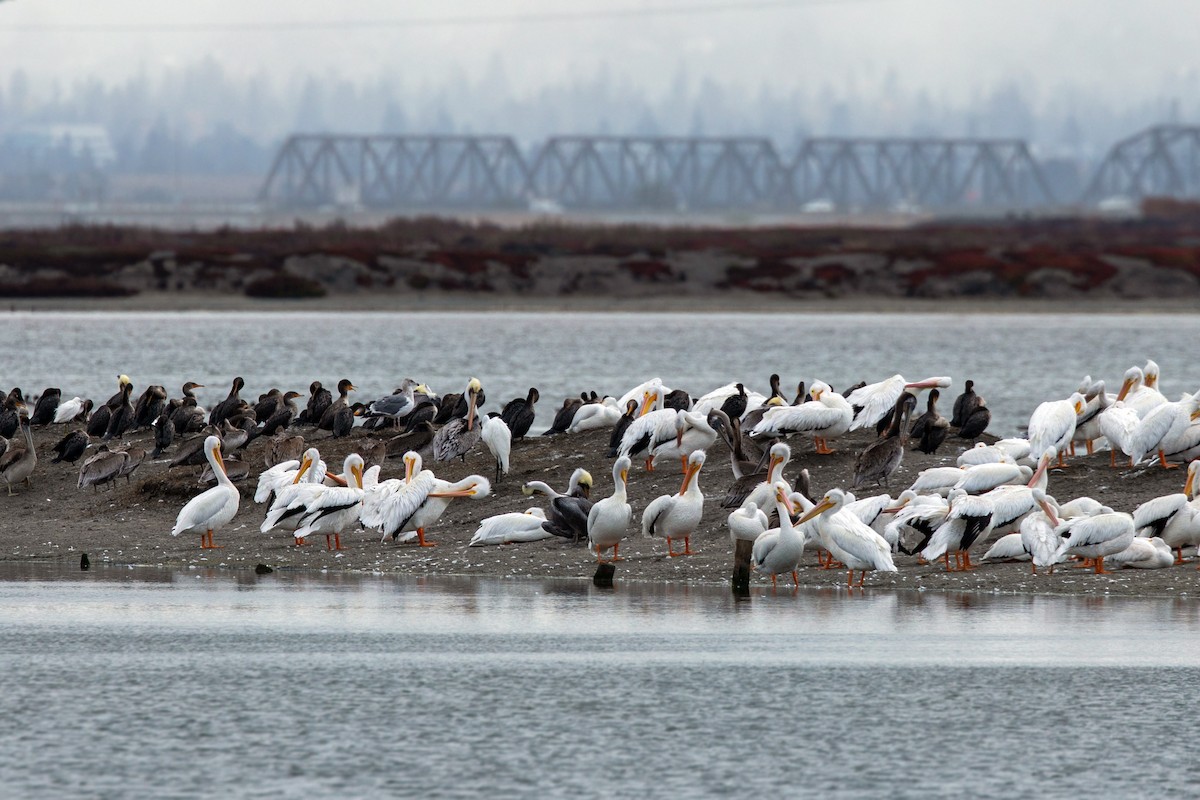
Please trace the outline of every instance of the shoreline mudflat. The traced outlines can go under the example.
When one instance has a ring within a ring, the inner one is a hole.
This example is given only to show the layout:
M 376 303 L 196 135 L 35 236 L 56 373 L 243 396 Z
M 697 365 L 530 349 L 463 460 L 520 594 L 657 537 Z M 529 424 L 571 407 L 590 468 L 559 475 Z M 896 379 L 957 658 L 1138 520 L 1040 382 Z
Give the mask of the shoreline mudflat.
M 70 429 L 60 425 L 34 431 L 39 460 L 29 487 L 19 486 L 12 497 L 0 490 L 0 508 L 6 521 L 0 534 L 0 561 L 52 561 L 76 568 L 83 552 L 97 564 L 249 570 L 261 563 L 278 570 L 483 577 L 591 579 L 596 562 L 585 546 L 560 539 L 500 546 L 466 547 L 481 518 L 546 503 L 520 493 L 522 482 L 540 479 L 560 489 L 577 466 L 589 469 L 595 481 L 593 500 L 611 493 L 611 460 L 606 457 L 608 430 L 514 442 L 511 474 L 494 483 L 492 496 L 477 500 L 456 500 L 428 534 L 437 546 L 428 548 L 379 542 L 378 534 L 360 531 L 343 535 L 344 551 L 326 552 L 323 537 L 315 537 L 307 547 L 295 547 L 290 535 L 264 535 L 258 531 L 266 509 L 251 500 L 267 443 L 260 439 L 249 444 L 242 456 L 252 467 L 237 517 L 215 537 L 222 550 L 201 550 L 199 536 L 171 537 L 170 531 L 180 507 L 199 491 L 199 468 L 167 468 L 168 459 L 144 462 L 129 482 L 96 491 L 76 489 L 78 465 L 51 464 L 53 444 Z M 1103 576 L 1062 564 L 1053 575 L 1031 576 L 1029 563 L 984 564 L 969 573 L 945 573 L 940 565 L 919 565 L 915 557 L 898 555 L 896 575 L 868 573 L 865 588 L 1040 594 L 1182 597 L 1200 593 L 1200 573 L 1190 552 L 1186 563 L 1163 570 L 1124 570 Z M 694 557 L 667 558 L 665 541 L 640 536 L 640 513 L 655 496 L 676 492 L 680 482 L 678 467 L 664 466 L 648 474 L 639 462 L 630 472 L 629 490 L 635 518 L 617 566 L 615 580 L 728 585 L 733 553 L 720 503 L 732 481 L 726 448 L 718 443 L 698 479 L 706 498 L 703 523 L 693 542 Z M 1158 466 L 1111 470 L 1107 452 L 1070 459 L 1067 470 L 1052 470 L 1048 490 L 1061 501 L 1087 494 L 1118 510 L 1129 511 L 1152 497 L 1182 490 L 1182 470 L 1165 471 Z M 836 454 L 816 456 L 809 441 L 792 439 L 794 457 L 785 475 L 792 480 L 801 468 L 809 468 L 814 494 L 849 484 L 856 454 L 871 438 L 861 431 L 835 441 Z M 953 464 L 964 443 L 949 439 L 938 455 L 908 452 L 889 492 L 896 496 L 924 467 Z M 376 436 L 359 428 L 342 440 L 303 427 L 298 429 L 336 471 L 345 455 Z M 492 478 L 493 461 L 481 444 L 463 463 L 426 464 L 450 481 L 475 472 Z M 814 552 L 806 552 L 800 575 L 802 587 L 821 588 L 845 586 L 846 572 L 818 568 Z M 150 437 L 145 433 L 123 438 L 122 442 L 153 449 Z M 382 478 L 402 475 L 401 460 L 386 461 Z M 978 542 L 972 553 L 977 561 L 989 545 Z M 755 592 L 764 585 L 764 578 L 754 577 Z

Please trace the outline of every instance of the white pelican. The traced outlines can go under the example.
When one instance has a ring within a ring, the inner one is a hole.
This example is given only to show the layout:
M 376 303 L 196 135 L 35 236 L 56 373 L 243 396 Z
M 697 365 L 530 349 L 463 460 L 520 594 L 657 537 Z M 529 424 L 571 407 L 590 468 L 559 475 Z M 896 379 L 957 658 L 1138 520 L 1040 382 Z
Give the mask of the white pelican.
M 825 546 L 833 557 L 844 564 L 849 571 L 848 585 L 854 585 L 853 574 L 856 569 L 862 572 L 858 585 L 862 586 L 867 569 L 889 572 L 897 571 L 892 559 L 891 550 L 886 540 L 852 514 L 843 512 L 845 501 L 845 493 L 838 489 L 830 489 L 821 501 L 797 521 L 802 524 L 815 519 L 817 532 Z
M 1015 463 L 1015 459 L 1010 456 L 1002 448 L 980 442 L 973 447 L 966 450 L 958 456 L 956 462 L 959 467 L 976 466 L 989 463 Z
M 1153 569 L 1161 569 L 1169 567 L 1176 563 L 1171 548 L 1160 537 L 1135 538 L 1126 549 L 1108 557 L 1108 565 L 1120 568 Z
M 1186 394 L 1180 401 L 1161 403 L 1146 413 L 1141 419 L 1130 435 L 1128 442 L 1128 453 L 1132 462 L 1137 465 L 1147 455 L 1157 450 L 1159 462 L 1164 468 L 1173 469 L 1177 466 L 1167 463 L 1165 449 L 1175 450 L 1176 441 L 1185 434 L 1191 423 L 1200 418 L 1200 397 Z
M 928 544 L 934 532 L 945 520 L 950 508 L 944 497 L 936 494 L 926 495 L 918 495 L 910 490 L 901 494 L 902 501 L 887 511 L 893 514 L 892 520 L 886 524 L 883 536 L 886 542 L 895 543 L 893 548 L 910 555 L 924 549 Z M 916 534 L 921 538 L 913 548 L 904 547 L 904 538 L 909 534 Z
M 682 470 L 686 472 L 688 468 L 688 457 L 695 452 L 703 452 L 714 445 L 718 437 L 717 431 L 710 422 L 709 416 L 688 411 L 681 411 L 676 416 L 674 422 L 676 432 L 674 438 L 653 446 L 650 452 L 653 465 L 657 466 L 660 460 L 675 458 L 680 460 Z M 712 413 L 718 424 L 722 424 L 723 413 L 718 410 Z
M 306 476 L 309 483 L 323 483 L 327 472 L 327 466 L 320 458 L 318 448 L 309 448 L 303 455 L 301 460 L 290 460 L 278 463 L 260 473 L 259 479 L 254 499 L 254 503 L 264 503 L 281 489 L 290 484 L 299 483 L 301 476 Z
M 1093 515 L 1097 513 L 1107 513 L 1113 511 L 1113 509 L 1090 497 L 1082 496 L 1057 505 L 1057 515 L 1059 519 L 1071 519 L 1076 517 Z
M 378 518 L 382 524 L 382 542 L 389 536 L 404 543 L 416 538 L 421 548 L 436 545 L 425 538 L 425 530 L 439 519 L 453 499 L 463 497 L 479 499 L 490 495 L 490 482 L 482 476 L 470 475 L 458 481 L 452 482 L 437 478 L 428 470 L 421 470 L 406 484 L 383 500 L 378 507 Z
M 546 518 L 544 511 L 538 507 L 532 507 L 521 513 L 514 512 L 496 515 L 482 519 L 468 546 L 476 546 L 536 541 L 553 538 L 553 534 L 545 530 L 542 525 Z
M 617 402 L 618 407 L 624 409 L 630 400 L 637 400 L 640 404 L 639 413 L 644 414 L 653 408 L 662 408 L 663 398 L 673 390 L 665 386 L 660 378 L 655 377 L 627 391 Z
M 1031 456 L 1032 450 L 1030 442 L 1027 438 L 1007 438 L 996 441 L 993 446 L 1000 449 L 1005 453 L 1014 461 L 1018 462 Z
M 948 388 L 953 383 L 950 377 L 934 377 L 915 382 L 907 382 L 902 375 L 896 374 L 890 378 L 859 388 L 845 398 L 851 406 L 860 409 L 854 418 L 849 430 L 854 430 L 866 426 L 874 426 L 894 408 L 902 392 L 909 391 L 917 397 L 921 391 L 932 388 Z
M 384 524 L 383 511 L 390 503 L 395 495 L 411 493 L 414 498 L 418 492 L 427 492 L 433 480 L 432 472 L 422 469 L 422 459 L 418 452 L 410 450 L 405 453 L 402 458 L 405 468 L 404 479 L 391 479 L 383 481 L 365 489 L 360 519 L 365 528 L 381 529 Z M 409 488 L 417 478 L 421 479 L 423 485 L 419 488 Z
M 1075 455 L 1075 447 L 1077 443 L 1083 443 L 1089 456 L 1094 453 L 1094 441 L 1103 435 L 1100 426 L 1100 417 L 1115 399 L 1109 396 L 1105 389 L 1105 385 L 1102 380 L 1084 387 L 1082 383 L 1079 392 L 1085 395 L 1085 407 L 1076 420 L 1076 429 L 1070 445 L 1071 455 Z
M 456 457 L 465 461 L 465 455 L 478 443 L 481 433 L 481 427 L 476 419 L 476 406 L 479 396 L 483 390 L 481 383 L 477 378 L 471 377 L 464 393 L 467 399 L 467 413 L 465 417 L 453 417 L 438 430 L 431 444 L 431 448 L 435 461 L 449 461 Z
M 982 557 L 981 562 L 1006 561 L 1027 561 L 1031 559 L 1031 555 L 1023 543 L 1021 533 L 1017 532 L 1004 535 L 995 541 Z
M 611 396 L 605 396 L 600 403 L 588 403 L 583 405 L 577 410 L 567 431 L 569 433 L 574 433 L 605 428 L 612 428 L 622 416 L 622 409 Z
M 653 460 L 649 453 L 656 447 L 669 441 L 677 436 L 676 417 L 681 413 L 671 408 L 654 408 L 654 395 L 648 394 L 639 415 L 629 425 L 622 436 L 618 454 L 632 458 L 646 451 L 645 466 L 647 471 L 654 471 Z
M 1054 448 L 1058 455 L 1058 466 L 1065 466 L 1063 459 L 1066 449 L 1074 435 L 1076 419 L 1083 409 L 1085 402 L 1083 395 L 1077 392 L 1066 400 L 1042 402 L 1031 415 L 1028 426 L 1028 436 L 1032 452 L 1039 453 L 1050 447 Z
M 207 436 L 204 445 L 205 455 L 217 479 L 217 484 L 189 501 L 180 511 L 171 534 L 177 536 L 183 533 L 202 533 L 202 549 L 213 549 L 224 547 L 213 543 L 214 532 L 232 520 L 239 508 L 240 493 L 226 475 L 220 453 L 221 441 L 217 436 Z
M 1056 453 L 1053 448 L 1048 448 L 1039 459 L 1037 468 L 1026 485 L 1003 485 L 979 496 L 991 503 L 993 510 L 991 532 L 1002 535 L 1016 531 L 1024 517 L 1034 511 L 1037 506 L 1032 490 L 1041 488 L 1044 492 L 1048 482 L 1048 469 L 1050 462 L 1054 460 Z
M 752 567 L 758 572 L 771 575 L 773 589 L 777 584 L 777 575 L 791 573 L 795 586 L 799 589 L 797 569 L 802 558 L 805 544 L 805 537 L 792 523 L 790 501 L 788 495 L 789 489 L 784 482 L 776 482 L 773 487 L 774 498 L 780 523 L 780 527 L 763 532 L 755 539 L 751 559 Z
M 319 451 L 314 447 L 310 447 L 304 453 L 297 469 L 289 473 L 291 477 L 290 482 L 274 489 L 275 496 L 260 527 L 262 534 L 276 531 L 287 532 L 294 532 L 299 525 L 308 501 L 324 488 L 323 478 L 327 477 L 325 464 L 320 458 Z M 305 545 L 304 539 L 295 539 L 296 545 Z
M 337 486 L 333 487 L 319 486 L 320 490 L 308 499 L 299 524 L 293 534 L 296 540 L 303 541 L 310 535 L 325 534 L 327 549 L 343 550 L 339 534 L 348 527 L 358 524 L 364 493 L 363 459 L 358 453 L 351 453 L 345 458 L 343 474 L 347 477 L 348 483 L 346 487 Z
M 894 499 L 889 494 L 882 494 L 856 499 L 845 506 L 846 511 L 855 515 L 865 524 L 887 539 L 893 553 L 897 552 L 898 539 L 889 538 L 888 531 L 891 523 L 897 513 L 914 501 L 922 502 L 912 490 L 906 490 Z
M 946 496 L 949 492 L 962 478 L 965 473 L 964 469 L 957 467 L 932 467 L 924 470 L 918 475 L 909 489 L 918 495 L 934 493 Z
M 1200 471 L 1200 461 L 1194 461 L 1189 466 L 1183 492 L 1156 497 L 1138 506 L 1133 513 L 1134 525 L 1140 537 L 1160 537 L 1175 553 L 1175 563 L 1183 563 L 1182 550 L 1184 546 L 1200 544 L 1200 504 L 1192 500 Z
M 769 528 L 769 520 L 765 512 L 753 502 L 749 502 L 731 512 L 727 518 L 727 524 L 729 529 L 731 542 L 735 543 L 739 540 L 753 541 Z
M 1171 443 L 1165 447 L 1167 461 L 1186 463 L 1200 459 L 1200 419 L 1193 422 Z
M 954 488 L 948 496 L 949 510 L 945 520 L 935 531 L 928 544 L 920 555 L 927 563 L 943 557 L 946 571 L 961 571 L 974 569 L 969 556 L 970 547 L 979 539 L 986 538 L 991 528 L 994 509 L 990 501 L 984 498 L 970 495 L 960 488 Z M 948 558 L 951 551 L 956 555 L 956 569 L 949 568 Z
M 798 406 L 777 406 L 769 408 L 764 414 L 762 420 L 749 432 L 752 438 L 783 436 L 793 433 L 804 433 L 812 436 L 817 454 L 827 454 L 835 452 L 828 447 L 827 440 L 845 434 L 850 428 L 853 417 L 853 410 L 846 398 L 835 392 L 824 382 L 815 381 L 809 393 L 813 399 Z
M 963 469 L 959 480 L 952 488 L 962 489 L 969 494 L 981 494 L 1003 485 L 1025 485 L 1032 478 L 1033 470 L 1027 466 L 1003 463 L 986 463 Z
M 1099 418 L 1099 425 L 1101 432 L 1108 441 L 1110 449 L 1110 467 L 1117 468 L 1116 456 L 1119 451 L 1128 457 L 1132 449 L 1132 436 L 1138 425 L 1140 418 L 1134 409 L 1126 405 L 1123 400 L 1118 400 L 1107 408 Z
M 1065 554 L 1079 555 L 1087 559 L 1093 559 L 1096 574 L 1105 574 L 1104 557 L 1125 550 L 1136 536 L 1132 515 L 1126 513 L 1110 512 L 1063 521 L 1055 530 L 1063 538 L 1056 555 L 1060 558 Z
M 495 460 L 495 478 L 498 482 L 501 475 L 509 473 L 512 433 L 508 426 L 498 413 L 492 412 L 484 420 L 481 427 L 481 438 Z
M 676 494 L 660 496 L 649 503 L 643 513 L 642 522 L 642 533 L 644 537 L 659 536 L 666 538 L 669 557 L 694 554 L 690 547 L 690 539 L 698 527 L 702 518 L 704 498 L 699 486 L 698 475 L 705 462 L 705 453 L 699 450 L 687 457 L 687 467 L 680 490 Z M 672 540 L 682 538 L 686 546 L 680 554 L 673 551 Z
M 627 500 L 626 483 L 631 462 L 627 456 L 620 456 L 615 462 L 613 468 L 614 489 L 612 495 L 596 502 L 589 512 L 587 526 L 589 550 L 595 554 L 599 563 L 604 563 L 602 556 L 603 551 L 609 549 L 613 551 L 610 563 L 620 560 L 618 555 L 620 541 L 625 538 L 632 515 L 632 510 Z
M 1147 377 L 1142 369 L 1135 366 L 1126 371 L 1123 377 L 1122 387 L 1116 399 L 1123 402 L 1138 414 L 1139 418 L 1143 417 L 1154 408 L 1167 401 L 1157 388 L 1147 384 Z M 1157 383 L 1157 364 L 1149 360 L 1146 365 L 1155 371 L 1154 383 Z
M 1061 559 L 1057 552 L 1061 540 L 1056 530 L 1060 522 L 1060 516 L 1053 500 L 1041 488 L 1031 489 L 1032 500 L 1041 508 L 1038 512 L 1028 514 L 1021 519 L 1019 535 L 1023 549 L 1030 554 L 1032 562 L 1032 573 L 1036 576 L 1038 567 L 1049 568 L 1052 575 L 1055 564 Z

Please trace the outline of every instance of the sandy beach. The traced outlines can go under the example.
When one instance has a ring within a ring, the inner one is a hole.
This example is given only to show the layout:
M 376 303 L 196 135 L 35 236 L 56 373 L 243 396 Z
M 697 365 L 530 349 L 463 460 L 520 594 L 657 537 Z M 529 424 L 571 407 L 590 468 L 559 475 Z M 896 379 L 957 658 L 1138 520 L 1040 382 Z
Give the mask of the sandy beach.
M 51 464 L 53 444 L 70 428 L 60 425 L 34 431 L 39 460 L 29 488 L 19 486 L 14 497 L 0 491 L 4 520 L 0 558 L 7 561 L 54 561 L 76 565 L 85 552 L 93 563 L 173 567 L 188 566 L 249 570 L 262 563 L 275 569 L 517 578 L 592 578 L 596 562 L 586 548 L 560 539 L 500 546 L 466 547 L 481 518 L 541 503 L 520 493 L 521 483 L 537 479 L 561 488 L 576 467 L 588 468 L 594 478 L 593 500 L 610 494 L 612 461 L 606 457 L 608 430 L 514 442 L 511 473 L 494 485 L 491 497 L 456 501 L 429 534 L 437 547 L 383 544 L 371 532 L 359 531 L 343 537 L 345 551 L 327 552 L 322 538 L 299 548 L 288 535 L 263 535 L 258 530 L 266 509 L 252 501 L 256 477 L 241 484 L 243 500 L 235 520 L 215 538 L 225 549 L 201 550 L 199 537 L 172 538 L 170 531 L 181 505 L 200 491 L 198 467 L 168 468 L 169 458 L 144 462 L 129 482 L 97 491 L 76 489 L 78 465 Z M 699 477 L 706 498 L 704 518 L 690 557 L 668 559 L 664 540 L 640 537 L 640 511 L 656 496 L 678 490 L 679 469 L 666 466 L 648 474 L 640 462 L 630 472 L 629 490 L 636 521 L 622 549 L 615 580 L 728 585 L 733 554 L 720 502 L 732 480 L 726 447 L 718 442 Z M 1092 595 L 1179 596 L 1192 594 L 1200 584 L 1194 561 L 1158 571 L 1126 570 L 1104 576 L 1063 565 L 1052 575 L 1031 576 L 1028 563 L 985 564 L 972 572 L 947 574 L 940 565 L 919 565 L 916 558 L 900 554 L 897 574 L 867 574 L 866 589 L 895 588 L 927 590 Z M 1051 471 L 1048 491 L 1061 500 L 1087 494 L 1118 510 L 1130 511 L 1149 498 L 1182 490 L 1182 470 L 1165 471 L 1158 466 L 1112 470 L 1107 452 L 1069 460 L 1069 469 Z M 810 441 L 792 440 L 794 456 L 785 476 L 792 480 L 802 467 L 810 470 L 814 495 L 850 483 L 855 455 L 871 439 L 860 430 L 835 442 L 835 455 L 814 455 Z M 910 451 L 891 483 L 894 497 L 925 467 L 953 464 L 964 443 L 952 439 L 933 457 Z M 348 438 L 333 440 L 327 432 L 297 429 L 338 470 L 345 455 L 375 436 L 357 428 Z M 453 480 L 474 472 L 491 477 L 494 462 L 481 444 L 462 462 L 429 465 L 442 477 Z M 814 552 L 807 552 L 799 576 L 804 587 L 844 586 L 846 572 L 820 569 Z M 263 467 L 264 439 L 253 441 L 242 454 L 255 477 Z M 396 458 L 384 464 L 382 478 L 402 476 L 403 462 Z M 121 442 L 153 449 L 148 434 L 125 437 Z M 769 581 L 755 577 L 755 590 L 770 589 Z M 981 542 L 974 549 L 975 561 L 987 550 Z

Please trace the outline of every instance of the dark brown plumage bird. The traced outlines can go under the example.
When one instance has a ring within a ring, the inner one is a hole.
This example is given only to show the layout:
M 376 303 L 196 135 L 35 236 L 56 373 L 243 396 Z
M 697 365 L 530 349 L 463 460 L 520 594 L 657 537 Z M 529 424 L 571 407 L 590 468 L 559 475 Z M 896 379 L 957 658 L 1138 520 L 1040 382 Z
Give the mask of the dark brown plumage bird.
M 636 399 L 630 399 L 627 403 L 627 410 L 617 422 L 612 431 L 610 437 L 610 447 L 608 456 L 612 458 L 617 457 L 624 434 L 637 415 L 639 407 L 639 401 Z
M 61 400 L 61 389 L 49 387 L 43 391 L 36 404 L 34 411 L 30 418 L 30 425 L 43 426 L 52 423 Z
M 735 386 L 737 393 L 725 399 L 720 409 L 723 412 L 731 419 L 739 419 L 747 410 L 748 399 L 743 383 L 737 383 Z
M 892 423 L 880 438 L 868 445 L 858 456 L 856 460 L 852 489 L 870 482 L 887 486 L 889 477 L 898 469 L 902 461 L 906 442 L 906 438 L 903 433 L 907 426 L 910 415 L 916 404 L 916 397 L 908 392 L 902 392 L 892 410 Z
M 125 383 L 122 390 L 122 398 L 118 404 L 111 409 L 109 421 L 102 437 L 106 440 L 122 436 L 134 427 L 135 415 L 130 399 L 133 389 L 132 383 Z
M 317 426 L 333 401 L 332 395 L 329 390 L 325 389 L 320 381 L 315 381 L 310 384 L 310 396 L 305 410 L 301 414 L 299 422 Z
M 240 408 L 242 402 L 239 394 L 244 385 L 243 377 L 238 376 L 233 380 L 230 392 L 225 399 L 214 406 L 209 415 L 209 425 L 218 425 L 223 422 Z
M 516 398 L 508 402 L 501 412 L 500 417 L 510 430 L 512 440 L 523 439 L 528 432 L 534 420 L 535 414 L 535 405 L 540 397 L 538 390 L 531 386 L 525 398 Z
M 51 463 L 57 463 L 62 462 L 73 463 L 79 459 L 86 450 L 90 440 L 86 432 L 78 429 L 69 433 L 53 446 L 53 451 L 57 454 Z
M 927 454 L 934 454 L 944 441 L 948 433 L 949 423 L 937 410 L 936 405 L 940 395 L 939 389 L 934 388 L 929 393 L 926 411 L 913 422 L 909 432 L 910 438 L 916 440 L 917 444 L 915 449 Z
M 974 408 L 976 395 L 974 391 L 974 382 L 968 379 L 965 383 L 965 390 L 956 398 L 953 408 L 953 414 L 949 424 L 956 428 L 961 428 L 965 423 L 966 418 L 970 411 Z
M 133 429 L 138 430 L 151 426 L 160 415 L 167 404 L 168 394 L 164 386 L 158 385 L 149 385 L 139 398 L 134 406 L 134 416 Z

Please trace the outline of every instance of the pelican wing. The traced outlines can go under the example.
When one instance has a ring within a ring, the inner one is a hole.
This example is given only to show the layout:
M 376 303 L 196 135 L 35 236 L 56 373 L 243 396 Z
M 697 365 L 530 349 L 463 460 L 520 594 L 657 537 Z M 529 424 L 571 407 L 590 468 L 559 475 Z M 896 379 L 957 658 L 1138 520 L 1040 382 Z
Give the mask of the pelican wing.
M 269 498 L 271 494 L 294 479 L 301 462 L 297 460 L 288 460 L 275 465 L 265 470 L 260 474 L 254 499 L 254 503 L 263 503 Z
M 905 386 L 904 377 L 898 374 L 885 380 L 859 388 L 845 398 L 853 407 L 861 409 L 855 416 L 850 429 L 855 430 L 861 427 L 875 424 L 893 409 Z
M 760 437 L 824 431 L 834 427 L 846 420 L 847 414 L 843 409 L 832 408 L 818 401 L 810 401 L 797 406 L 779 406 L 768 409 L 761 420 L 751 432 L 751 437 Z
M 515 542 L 526 542 L 552 538 L 553 535 L 542 528 L 542 523 L 545 519 L 545 515 L 540 509 L 534 508 L 522 513 L 509 513 L 497 515 L 483 519 L 471 539 L 468 546 L 477 546 Z
M 885 539 L 860 521 L 853 513 L 847 513 L 843 510 L 834 514 L 830 522 L 837 532 L 831 538 L 834 545 L 858 561 L 870 564 L 877 571 L 893 572 L 897 571 L 892 559 L 890 546 Z
M 987 561 L 1018 560 L 1027 560 L 1031 557 L 1029 551 L 1025 549 L 1021 533 L 1010 533 L 997 540 L 985 553 L 982 560 Z
M 182 533 L 205 531 L 212 527 L 218 527 L 231 519 L 236 512 L 239 504 L 239 494 L 237 490 L 226 486 L 217 485 L 194 497 L 181 510 L 171 534 L 176 536 Z
M 644 511 L 642 519 L 642 536 L 649 537 L 656 535 L 655 526 L 662 519 L 669 515 L 676 502 L 676 495 L 662 495 L 651 501 Z
M 429 494 L 437 488 L 437 480 L 430 470 L 422 470 L 410 483 L 402 485 L 385 499 L 378 513 L 380 525 L 371 526 L 381 528 L 384 536 L 401 531 L 428 498 Z

